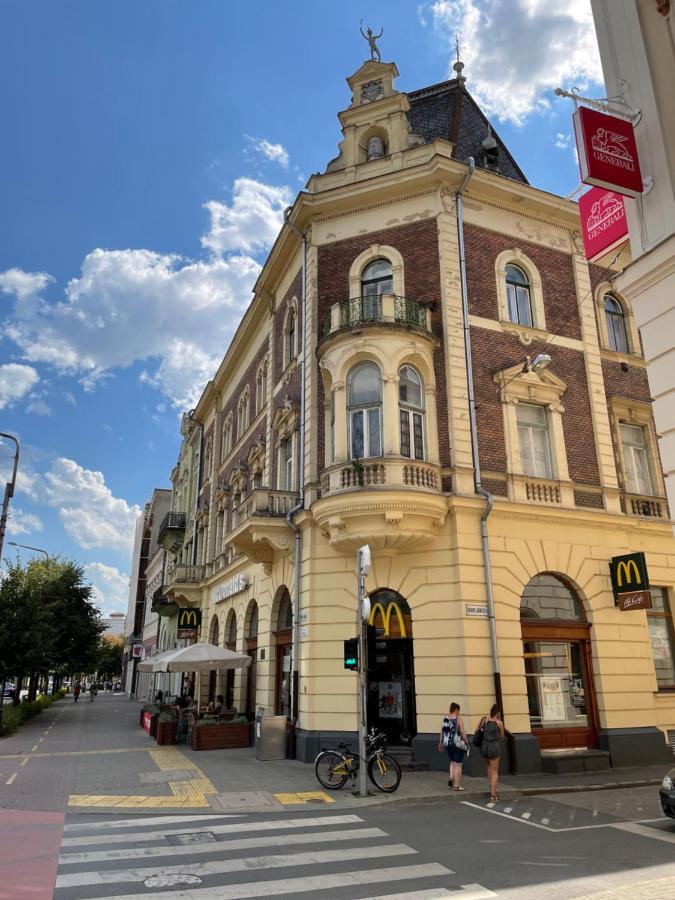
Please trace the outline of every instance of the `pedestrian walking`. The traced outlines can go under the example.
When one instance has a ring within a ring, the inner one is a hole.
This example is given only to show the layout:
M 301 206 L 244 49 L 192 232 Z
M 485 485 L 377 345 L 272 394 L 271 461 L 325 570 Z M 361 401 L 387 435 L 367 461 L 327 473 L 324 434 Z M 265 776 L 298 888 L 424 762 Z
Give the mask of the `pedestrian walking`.
M 81 685 L 79 681 L 76 681 L 74 685 L 73 690 L 74 702 L 76 703 L 78 701 L 81 691 Z
M 487 770 L 490 792 L 490 802 L 497 802 L 498 777 L 500 757 L 500 739 L 504 737 L 504 726 L 501 720 L 501 715 L 498 705 L 494 704 L 491 708 L 488 716 L 484 716 L 479 725 L 474 739 L 474 743 L 479 745 L 481 754 L 486 760 Z M 478 741 L 475 737 L 479 736 Z
M 97 691 L 96 683 L 91 683 L 90 687 L 89 688 L 90 702 L 94 702 L 93 701 L 96 695 Z
M 450 760 L 449 767 L 449 777 L 448 786 L 457 791 L 465 790 L 461 785 L 462 767 L 465 756 L 468 749 L 468 744 L 463 719 L 460 714 L 460 705 L 453 701 L 450 705 L 448 714 L 443 719 L 438 748 L 441 753 L 445 749 Z

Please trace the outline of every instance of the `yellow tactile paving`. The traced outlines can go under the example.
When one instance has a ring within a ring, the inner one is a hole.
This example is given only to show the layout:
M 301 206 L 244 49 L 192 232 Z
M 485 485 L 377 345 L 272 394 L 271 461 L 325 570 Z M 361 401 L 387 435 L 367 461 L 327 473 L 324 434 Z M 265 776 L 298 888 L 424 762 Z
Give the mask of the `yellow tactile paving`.
M 105 795 L 69 795 L 69 806 L 84 807 L 95 807 L 104 806 L 130 808 L 204 808 L 210 806 L 207 795 L 217 794 L 217 789 L 196 764 L 176 748 L 168 747 L 147 750 L 160 771 L 185 770 L 194 771 L 194 778 L 178 782 L 168 782 L 173 796 Z
M 273 795 L 278 802 L 284 805 L 288 805 L 301 804 L 309 802 L 314 802 L 335 803 L 334 799 L 324 792 L 320 791 L 312 791 L 308 792 L 288 793 L 276 793 Z

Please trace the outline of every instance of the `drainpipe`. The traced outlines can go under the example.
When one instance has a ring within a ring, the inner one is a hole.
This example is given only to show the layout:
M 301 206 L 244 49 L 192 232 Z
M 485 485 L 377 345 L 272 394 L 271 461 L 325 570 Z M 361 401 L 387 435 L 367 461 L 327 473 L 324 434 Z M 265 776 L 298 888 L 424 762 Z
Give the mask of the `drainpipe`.
M 493 507 L 493 496 L 482 486 L 478 443 L 472 357 L 472 351 L 469 316 L 464 236 L 463 203 L 462 195 L 475 170 L 475 163 L 472 156 L 467 160 L 468 170 L 456 194 L 456 206 L 460 268 L 463 324 L 467 373 L 467 386 L 475 492 L 486 500 L 486 506 L 481 516 L 480 525 L 483 563 L 492 655 L 495 698 L 503 717 L 503 700 L 496 628 L 487 521 Z
M 292 673 L 291 718 L 297 721 L 298 715 L 299 687 L 299 649 L 300 627 L 300 587 L 302 536 L 301 529 L 293 520 L 294 515 L 304 508 L 305 500 L 305 418 L 306 414 L 305 403 L 306 370 L 305 359 L 306 317 L 306 286 L 307 240 L 305 233 L 290 221 L 292 207 L 288 207 L 284 213 L 285 224 L 299 236 L 302 242 L 301 279 L 301 302 L 300 367 L 301 394 L 300 407 L 298 467 L 299 489 L 300 496 L 299 501 L 286 515 L 286 521 L 295 532 L 295 592 L 292 640 Z

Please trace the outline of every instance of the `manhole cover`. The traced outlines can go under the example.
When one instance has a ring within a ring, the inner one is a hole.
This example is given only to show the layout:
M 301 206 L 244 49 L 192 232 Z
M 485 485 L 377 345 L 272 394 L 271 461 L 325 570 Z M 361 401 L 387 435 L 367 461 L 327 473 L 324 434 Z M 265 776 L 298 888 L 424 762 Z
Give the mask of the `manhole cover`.
M 246 810 L 254 808 L 278 808 L 279 805 L 270 793 L 262 791 L 248 791 L 250 792 L 224 793 L 216 795 L 215 799 L 217 800 L 219 808 L 226 810 Z
M 176 874 L 151 876 L 144 881 L 145 887 L 169 887 L 177 885 L 196 885 L 201 883 L 202 879 L 196 875 L 178 873 Z
M 216 839 L 213 833 L 209 832 L 194 832 L 175 835 L 167 835 L 166 840 L 171 844 L 176 846 L 206 843 L 215 843 Z

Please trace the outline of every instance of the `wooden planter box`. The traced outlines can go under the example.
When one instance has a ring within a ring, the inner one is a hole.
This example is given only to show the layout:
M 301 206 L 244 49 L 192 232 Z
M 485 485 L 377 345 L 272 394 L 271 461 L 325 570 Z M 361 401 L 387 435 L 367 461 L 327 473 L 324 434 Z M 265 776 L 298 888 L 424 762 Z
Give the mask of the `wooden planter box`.
M 241 724 L 218 724 L 193 727 L 191 735 L 191 744 L 192 750 L 228 749 L 246 747 L 250 746 L 249 737 L 249 722 Z
M 160 722 L 158 721 L 156 728 L 156 740 L 158 745 L 166 745 L 175 743 L 176 737 L 177 724 L 175 721 L 165 722 L 167 721 Z

